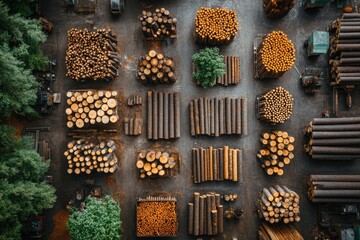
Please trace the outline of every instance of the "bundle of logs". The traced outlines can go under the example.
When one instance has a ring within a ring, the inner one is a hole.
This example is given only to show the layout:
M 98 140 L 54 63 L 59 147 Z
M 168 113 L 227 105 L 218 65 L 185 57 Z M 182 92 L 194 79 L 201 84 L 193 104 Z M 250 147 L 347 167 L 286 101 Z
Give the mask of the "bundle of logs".
M 124 118 L 124 131 L 125 135 L 136 136 L 141 135 L 142 131 L 142 124 L 143 120 L 142 119 L 141 112 L 136 112 L 134 117 L 126 118 Z
M 283 169 L 285 165 L 288 165 L 294 158 L 293 149 L 294 151 L 294 145 L 295 137 L 289 136 L 287 132 L 279 131 L 274 131 L 271 133 L 263 133 L 261 139 L 260 137 L 260 142 L 263 148 L 259 150 L 257 156 L 261 162 L 261 165 L 268 175 L 272 175 L 276 174 L 280 176 L 284 173 Z
M 193 203 L 188 203 L 188 234 L 196 236 L 207 235 L 213 235 L 222 234 L 224 229 L 223 223 L 224 209 L 220 202 L 221 198 L 221 195 L 216 193 L 210 193 L 202 195 L 198 192 L 194 192 L 194 196 Z
M 147 125 L 148 139 L 154 139 L 152 140 L 163 139 L 174 139 L 180 137 L 180 94 L 177 92 L 172 92 L 170 93 L 154 91 L 147 91 Z
M 280 31 L 274 31 L 266 35 L 265 35 L 262 41 L 259 45 L 257 49 L 256 58 L 256 72 L 257 77 L 262 79 L 271 78 L 279 78 L 287 71 L 292 67 L 295 61 L 295 48 L 292 42 L 288 38 L 286 34 Z
M 268 188 L 263 188 L 258 201 L 257 207 L 259 216 L 269 223 L 275 223 L 282 222 L 286 224 L 290 222 L 300 222 L 300 216 L 299 203 L 300 199 L 299 195 L 285 186 L 274 185 L 276 186 Z
M 103 141 L 98 144 L 96 144 L 89 142 L 84 139 L 81 139 L 72 141 L 67 144 L 67 150 L 63 153 L 67 159 L 68 163 L 68 167 L 67 171 L 69 175 L 73 173 L 77 174 L 84 173 L 89 174 L 95 171 L 98 172 L 110 173 L 114 173 L 117 168 L 117 158 L 115 154 L 116 147 L 114 141 L 110 140 L 106 142 Z
M 223 8 L 208 8 L 202 7 L 197 12 L 195 23 L 196 28 L 195 33 L 196 42 L 203 44 L 210 45 L 225 44 L 231 42 L 236 35 L 238 31 L 238 25 L 236 12 L 233 10 L 227 10 Z
M 258 232 L 259 236 L 259 240 L 304 240 L 304 239 L 301 235 L 292 225 L 288 224 L 289 225 L 277 224 L 269 224 L 265 222 L 263 222 L 259 228 Z
M 117 41 L 115 36 L 110 29 L 95 29 L 95 31 L 91 32 L 86 28 L 82 30 L 73 28 L 68 31 L 68 47 L 66 53 L 66 61 L 67 73 L 66 75 L 77 81 L 81 80 L 82 81 L 87 79 L 98 80 L 98 79 L 115 80 L 120 63 L 119 57 L 117 55 Z
M 175 69 L 173 60 L 164 56 L 163 54 L 158 53 L 154 50 L 150 50 L 148 53 L 139 60 L 137 75 L 137 77 L 143 84 L 150 83 L 156 84 L 159 83 L 173 83 L 176 81 L 174 71 Z
M 142 99 L 141 95 L 135 94 L 133 95 L 127 99 L 127 105 L 130 106 L 142 105 Z
M 227 180 L 235 182 L 242 181 L 242 151 L 238 149 L 233 149 L 226 146 L 222 148 L 215 149 L 211 146 L 208 148 L 192 148 L 193 178 L 193 183 L 200 183 L 210 181 L 222 181 Z
M 275 17 L 279 18 L 283 17 L 288 14 L 289 11 L 294 7 L 295 3 L 295 1 L 293 0 L 263 0 L 263 6 L 265 13 L 267 17 Z
M 191 136 L 207 135 L 217 137 L 221 135 L 247 135 L 248 130 L 247 123 L 247 99 L 243 98 L 231 98 L 227 97 L 222 99 L 214 98 L 203 98 L 193 99 L 189 105 L 191 129 Z
M 310 175 L 309 185 L 308 196 L 311 201 L 315 203 L 360 203 L 360 175 Z
M 308 144 L 305 145 L 305 150 L 314 160 L 347 160 L 360 159 L 360 117 L 348 117 L 344 118 L 314 118 L 305 128 L 306 135 L 310 138 Z
M 86 125 L 100 123 L 102 124 L 115 123 L 118 121 L 117 109 L 117 91 L 77 90 L 79 91 L 71 91 L 67 92 L 67 104 L 68 106 L 65 111 L 67 116 L 67 127 L 70 128 L 76 127 L 78 128 L 82 128 Z
M 142 150 L 138 152 L 137 157 L 136 166 L 139 171 L 139 177 L 143 179 L 147 177 L 167 177 L 174 176 L 178 170 L 179 154 L 178 152 L 171 152 L 155 150 Z
M 161 9 L 156 9 L 154 13 L 147 11 L 142 11 L 142 15 L 140 19 L 142 26 L 142 30 L 146 39 L 151 40 L 157 40 L 176 39 L 176 29 L 177 19 L 170 14 L 169 10 L 163 8 L 159 8 Z
M 281 87 L 277 87 L 274 89 L 269 91 L 257 98 L 257 103 L 258 119 L 265 121 L 272 124 L 284 123 L 285 121 L 289 119 L 292 113 L 293 105 L 294 100 L 292 96 L 288 91 Z

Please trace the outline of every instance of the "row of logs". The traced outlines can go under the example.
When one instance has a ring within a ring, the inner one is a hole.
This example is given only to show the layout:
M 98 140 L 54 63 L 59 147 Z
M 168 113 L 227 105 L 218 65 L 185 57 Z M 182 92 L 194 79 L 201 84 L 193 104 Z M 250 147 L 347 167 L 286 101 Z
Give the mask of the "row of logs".
M 174 176 L 178 167 L 179 157 L 179 153 L 175 152 L 171 152 L 155 150 L 142 150 L 138 152 L 137 157 L 136 166 L 139 171 L 139 177 L 143 179 L 147 177 L 165 177 Z
M 190 119 L 190 124 L 191 136 L 196 136 L 205 135 L 217 137 L 221 135 L 247 135 L 248 130 L 247 117 L 247 99 L 243 98 L 231 98 L 227 97 L 222 99 L 214 98 L 202 98 L 194 99 L 189 103 Z
M 133 95 L 127 99 L 127 105 L 130 106 L 142 105 L 142 96 L 138 94 L 135 94 Z
M 136 136 L 141 135 L 142 131 L 142 124 L 143 120 L 141 114 L 141 112 L 136 112 L 134 117 L 126 118 L 124 118 L 124 131 L 125 135 Z
M 269 224 L 265 222 L 263 222 L 259 228 L 258 232 L 259 236 L 259 240 L 304 240 L 304 239 L 300 233 L 293 226 L 289 224 L 288 225 L 278 224 Z
M 148 40 L 159 40 L 172 39 L 176 39 L 176 29 L 177 19 L 170 14 L 169 9 L 161 8 L 154 11 L 156 12 L 142 11 L 142 15 L 140 18 L 144 35 Z
M 295 1 L 293 0 L 263 0 L 263 5 L 264 11 L 267 17 L 274 17 L 279 18 L 283 17 L 288 14 L 289 11 L 294 7 L 295 3 Z

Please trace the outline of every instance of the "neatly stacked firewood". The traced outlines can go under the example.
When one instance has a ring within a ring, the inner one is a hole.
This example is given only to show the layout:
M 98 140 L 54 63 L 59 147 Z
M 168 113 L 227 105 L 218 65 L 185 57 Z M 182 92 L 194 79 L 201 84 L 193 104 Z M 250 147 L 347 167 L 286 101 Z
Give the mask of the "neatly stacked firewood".
M 135 94 L 133 95 L 127 99 L 127 105 L 130 106 L 142 105 L 142 99 L 141 95 L 137 94 Z
M 287 225 L 281 224 L 269 224 L 265 222 L 263 222 L 260 227 L 258 231 L 259 235 L 259 240 L 278 240 L 282 239 L 287 240 L 304 240 L 304 239 L 301 235 L 292 225 L 288 224 Z
M 152 12 L 146 11 L 142 11 L 142 15 L 140 18 L 144 35 L 148 40 L 159 40 L 172 39 L 176 39 L 176 29 L 177 19 L 170 14 L 169 10 L 163 8 L 159 8 Z
M 289 11 L 294 7 L 295 3 L 295 1 L 293 0 L 263 0 L 263 6 L 266 16 L 271 17 L 276 17 L 280 18 L 283 17 L 288 14 Z
M 142 123 L 143 121 L 141 112 L 136 112 L 134 117 L 126 118 L 124 118 L 124 131 L 125 135 L 136 136 L 141 135 L 142 131 Z

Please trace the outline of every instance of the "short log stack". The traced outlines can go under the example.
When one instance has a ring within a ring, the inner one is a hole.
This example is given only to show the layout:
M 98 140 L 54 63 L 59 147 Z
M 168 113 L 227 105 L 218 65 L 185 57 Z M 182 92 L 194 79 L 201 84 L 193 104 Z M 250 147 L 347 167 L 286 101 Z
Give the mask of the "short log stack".
M 133 106 L 142 105 L 142 99 L 141 95 L 135 94 L 133 95 L 127 99 L 127 105 L 129 106 Z
M 267 17 L 281 18 L 288 14 L 289 11 L 294 7 L 295 3 L 295 1 L 293 0 L 274 0 L 276 1 L 268 0 L 263 0 L 263 5 L 264 11 Z
M 124 118 L 124 131 L 125 135 L 136 136 L 141 135 L 142 131 L 142 124 L 143 120 L 141 114 L 141 112 L 136 112 L 134 117 L 126 118 Z
M 305 146 L 305 151 L 315 160 L 349 160 L 360 159 L 360 117 L 348 117 L 344 118 L 314 118 L 305 128 L 305 133 L 309 138 L 309 142 Z
M 146 39 L 149 40 L 157 40 L 176 39 L 176 31 L 177 19 L 170 14 L 170 11 L 164 8 L 159 8 L 152 12 L 146 11 L 142 11 L 142 15 L 140 19 L 142 26 L 142 30 Z
M 258 231 L 259 235 L 259 240 L 304 240 L 304 239 L 298 231 L 292 225 L 288 224 L 289 225 L 277 224 L 269 224 L 265 222 L 263 222 L 260 227 Z
M 315 203 L 360 203 L 360 175 L 311 175 L 309 181 L 309 185 L 308 196 L 311 201 Z

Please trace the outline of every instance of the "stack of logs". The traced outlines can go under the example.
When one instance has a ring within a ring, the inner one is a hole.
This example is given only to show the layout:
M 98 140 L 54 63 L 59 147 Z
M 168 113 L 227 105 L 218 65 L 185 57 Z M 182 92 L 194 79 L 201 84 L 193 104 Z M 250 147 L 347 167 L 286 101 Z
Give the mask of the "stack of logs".
M 147 91 L 147 120 L 148 139 L 154 139 L 152 140 L 163 139 L 174 139 L 180 137 L 180 94 L 177 92 L 168 93 L 164 92 L 152 91 Z
M 67 73 L 66 75 L 77 81 L 89 79 L 96 80 L 100 79 L 113 80 L 116 78 L 118 69 L 120 64 L 119 58 L 117 55 L 117 43 L 116 36 L 112 33 L 110 29 L 97 29 L 93 32 L 91 32 L 86 29 L 81 30 L 73 28 L 68 31 L 68 48 L 66 52 L 66 61 Z
M 147 11 L 143 11 L 140 19 L 142 26 L 142 30 L 146 39 L 151 40 L 159 40 L 172 39 L 176 39 L 176 29 L 177 19 L 171 16 L 170 11 L 164 8 L 159 8 L 161 9 L 157 9 L 152 13 Z
M 210 181 L 222 181 L 227 180 L 235 182 L 242 181 L 242 151 L 238 149 L 234 149 L 224 146 L 223 148 L 215 149 L 211 146 L 208 148 L 193 148 L 192 151 L 193 173 L 193 183 L 200 183 Z
M 142 99 L 141 95 L 135 94 L 133 95 L 127 99 L 127 105 L 130 106 L 142 105 Z
M 258 231 L 259 235 L 259 240 L 304 240 L 304 239 L 301 235 L 292 225 L 288 224 L 289 225 L 277 224 L 270 224 L 263 222 L 265 223 L 262 223 Z
M 139 171 L 139 176 L 143 179 L 147 177 L 165 177 L 174 176 L 178 167 L 179 157 L 179 153 L 175 152 L 170 153 L 166 151 L 150 150 L 142 150 L 138 152 L 137 157 L 136 166 Z
M 225 44 L 231 42 L 236 35 L 238 31 L 238 25 L 236 12 L 233 10 L 227 10 L 223 8 L 208 8 L 202 7 L 197 13 L 195 23 L 196 28 L 195 33 L 195 37 L 197 42 L 203 44 L 210 45 Z
M 114 173 L 117 168 L 117 158 L 115 154 L 116 147 L 115 142 L 111 140 L 106 142 L 102 142 L 96 145 L 87 141 L 84 139 L 81 139 L 72 141 L 67 144 L 67 149 L 64 153 L 67 159 L 68 163 L 68 168 L 67 172 L 70 174 L 74 173 L 77 174 L 84 173 L 89 174 L 94 171 L 99 172 L 110 173 Z
M 126 118 L 124 118 L 124 131 L 125 135 L 136 136 L 141 135 L 142 131 L 142 121 L 141 112 L 136 112 L 134 117 Z
M 90 124 L 93 125 L 97 123 L 107 124 L 110 123 L 115 123 L 118 121 L 117 108 L 117 101 L 116 99 L 117 95 L 117 91 L 106 91 L 84 90 L 79 90 L 77 91 L 71 91 L 67 92 L 67 102 L 68 108 L 66 108 L 67 120 L 68 120 L 67 125 L 68 128 L 73 128 L 75 123 L 76 128 L 82 128 L 86 125 Z
M 192 100 L 189 105 L 190 114 L 191 132 L 191 136 L 207 135 L 217 137 L 221 135 L 241 135 L 239 134 L 247 135 L 247 99 L 243 98 L 231 98 L 227 97 L 222 99 L 212 98 L 201 98 Z
M 306 133 L 310 139 L 307 145 L 305 145 L 305 150 L 314 160 L 347 160 L 360 159 L 360 117 L 349 117 L 345 118 L 314 118 L 305 128 Z
M 277 223 L 281 221 L 286 224 L 290 222 L 300 222 L 300 215 L 299 204 L 300 198 L 298 194 L 285 186 L 280 187 L 278 184 L 273 187 L 268 188 L 263 188 L 262 192 L 261 192 L 257 206 L 258 210 L 259 216 L 269 223 Z
M 292 67 L 295 61 L 295 49 L 293 43 L 288 38 L 286 34 L 280 31 L 274 31 L 266 35 L 265 35 L 262 41 L 259 45 L 257 49 L 256 58 L 256 67 L 257 77 L 262 79 L 271 78 L 279 78 L 287 71 Z
M 224 209 L 220 202 L 221 198 L 220 194 L 212 193 L 201 195 L 197 192 L 194 192 L 194 196 L 193 203 L 188 203 L 188 234 L 196 236 L 207 235 L 211 236 L 212 235 L 222 234 L 224 226 L 223 225 L 223 221 Z
M 294 149 L 294 145 L 295 137 L 289 136 L 287 132 L 279 131 L 274 131 L 271 133 L 263 133 L 261 139 L 260 137 L 260 142 L 263 148 L 259 150 L 257 156 L 262 163 L 261 165 L 264 169 L 268 175 L 276 174 L 280 176 L 284 174 L 283 167 L 289 164 L 294 158 L 294 154 L 292 153 Z
M 284 123 L 285 121 L 289 119 L 292 113 L 293 105 L 294 100 L 292 96 L 288 91 L 281 87 L 276 87 L 276 88 L 267 92 L 258 98 L 257 107 L 258 115 L 258 119 L 268 122 L 272 124 Z
M 308 196 L 311 201 L 315 203 L 360 203 L 360 175 L 310 175 L 309 185 Z
M 263 6 L 265 13 L 267 17 L 274 17 L 279 18 L 283 17 L 288 14 L 289 11 L 294 7 L 295 3 L 295 1 L 293 0 L 263 0 Z
M 173 60 L 164 56 L 163 54 L 158 53 L 154 50 L 150 50 L 149 53 L 142 57 L 139 61 L 137 74 L 137 78 L 144 84 L 149 83 L 157 84 L 158 83 L 173 83 L 176 81 L 174 71 L 175 69 Z

